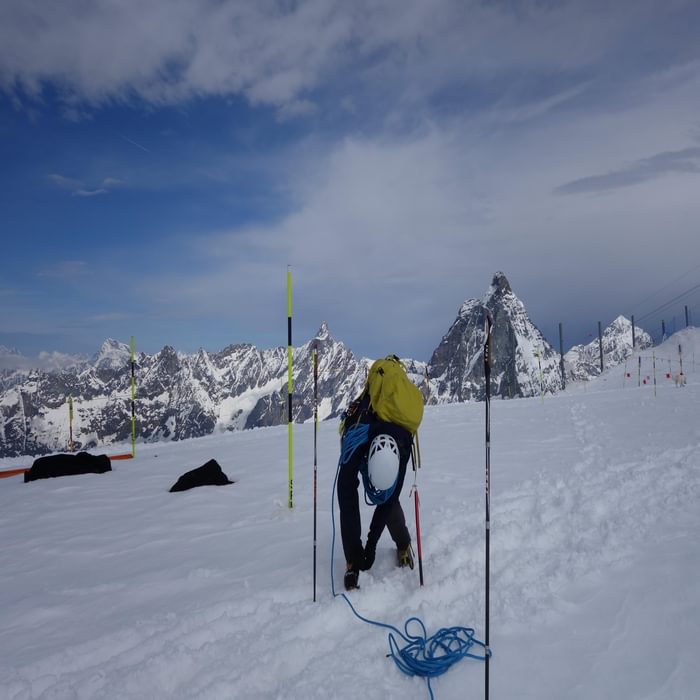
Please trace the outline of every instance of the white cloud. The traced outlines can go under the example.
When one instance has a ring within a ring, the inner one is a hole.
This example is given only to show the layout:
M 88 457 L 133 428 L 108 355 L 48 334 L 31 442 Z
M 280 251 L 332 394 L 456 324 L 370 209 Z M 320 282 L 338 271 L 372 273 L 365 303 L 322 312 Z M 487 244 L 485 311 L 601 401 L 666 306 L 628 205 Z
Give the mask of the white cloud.
M 86 186 L 83 181 L 55 173 L 48 174 L 46 178 L 59 188 L 70 191 L 71 195 L 83 198 L 87 198 L 107 194 L 112 190 L 125 184 L 120 178 L 107 177 L 102 180 L 101 186 L 91 187 Z
M 88 190 L 81 188 L 72 192 L 73 196 L 84 197 L 92 197 L 107 194 L 108 192 L 105 188 L 100 188 L 93 190 Z
M 307 113 L 311 91 L 328 87 L 343 100 L 359 89 L 388 94 L 409 103 L 473 81 L 500 80 L 505 73 L 546 73 L 573 71 L 612 61 L 643 44 L 664 57 L 675 44 L 680 55 L 691 45 L 687 25 L 697 16 L 691 2 L 662 3 L 652 0 L 630 2 L 544 3 L 528 1 L 482 3 L 476 0 L 437 0 L 430 2 L 311 0 L 295 3 L 192 0 L 164 0 L 146 3 L 136 0 L 46 3 L 41 0 L 5 0 L 0 9 L 0 86 L 15 96 L 18 89 L 37 97 L 46 81 L 58 85 L 68 108 L 79 116 L 81 103 L 100 104 L 108 100 L 127 101 L 136 96 L 152 104 L 173 104 L 199 96 L 243 95 L 252 101 Z M 637 68 L 628 60 L 627 71 Z

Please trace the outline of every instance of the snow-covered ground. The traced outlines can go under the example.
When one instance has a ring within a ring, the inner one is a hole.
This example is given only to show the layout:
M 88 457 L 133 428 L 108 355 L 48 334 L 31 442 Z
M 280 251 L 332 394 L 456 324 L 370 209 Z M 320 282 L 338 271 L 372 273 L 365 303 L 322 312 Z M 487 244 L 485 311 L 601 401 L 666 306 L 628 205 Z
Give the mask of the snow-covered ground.
M 308 698 L 427 699 L 426 681 L 403 675 L 388 657 L 387 631 L 358 621 L 343 599 L 330 593 L 331 494 L 338 456 L 337 423 L 332 421 L 318 425 L 318 596 L 313 603 L 313 425 L 295 426 L 294 509 L 287 508 L 287 428 L 266 428 L 175 443 L 139 446 L 136 460 L 113 463 L 113 473 L 23 483 L 21 477 L 0 479 L 0 700 Z M 700 331 L 686 330 L 655 350 L 657 357 L 676 361 L 681 342 L 688 385 L 679 389 L 659 371 L 657 389 L 623 377 L 623 367 L 553 397 L 492 402 L 491 699 L 688 699 L 700 696 L 700 372 L 695 372 L 694 353 L 700 358 Z M 484 639 L 484 404 L 428 407 L 420 434 L 423 467 L 419 473 L 425 587 L 419 588 L 417 571 L 396 569 L 391 541 L 384 533 L 373 571 L 361 574 L 361 589 L 348 596 L 361 614 L 401 628 L 408 617 L 418 614 L 431 632 L 451 625 L 471 626 Z M 437 700 L 483 696 L 483 661 L 463 660 L 431 683 Z M 215 457 L 235 485 L 168 494 L 178 475 Z M 409 479 L 402 499 L 412 530 L 414 521 Z M 336 582 L 340 582 L 344 565 L 338 542 L 334 564 Z M 22 461 L 0 459 L 0 469 L 22 465 Z

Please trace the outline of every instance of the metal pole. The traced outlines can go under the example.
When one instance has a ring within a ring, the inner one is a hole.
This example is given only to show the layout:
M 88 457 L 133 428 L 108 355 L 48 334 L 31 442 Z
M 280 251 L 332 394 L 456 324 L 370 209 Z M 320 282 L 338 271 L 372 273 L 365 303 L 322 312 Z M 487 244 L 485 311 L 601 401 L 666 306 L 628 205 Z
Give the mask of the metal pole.
M 131 336 L 131 356 L 130 360 L 131 378 L 131 416 L 132 438 L 132 457 L 135 457 L 135 439 L 136 435 L 135 410 L 135 363 L 134 340 L 134 336 Z
M 73 400 L 71 395 L 68 399 L 69 419 L 69 451 L 72 452 L 74 451 L 73 433 Z
M 565 369 L 564 360 L 564 356 L 563 333 L 563 326 L 561 322 L 559 324 L 560 355 L 560 368 L 562 380 L 562 387 L 565 391 L 566 387 Z
M 316 601 L 317 561 L 317 442 L 318 420 L 318 347 L 315 343 L 312 352 L 313 371 L 314 393 L 314 451 L 313 474 L 313 601 Z
M 631 316 L 632 334 L 632 344 L 633 350 L 636 346 L 636 339 L 635 326 L 635 322 L 634 315 Z
M 603 348 L 602 339 L 602 326 L 600 320 L 598 323 L 599 346 L 600 352 L 600 368 L 601 374 L 604 370 Z
M 288 507 L 293 509 L 293 435 L 292 412 L 293 374 L 292 373 L 292 279 L 290 267 L 288 265 L 287 278 L 287 290 L 288 332 Z
M 642 360 L 641 356 L 638 356 L 638 387 L 641 387 L 641 366 Z
M 690 326 L 689 325 L 689 312 L 688 307 L 689 306 L 685 305 L 685 319 L 686 327 Z
M 485 700 L 489 699 L 489 662 L 490 654 L 489 643 L 490 621 L 489 617 L 490 603 L 490 386 L 492 355 L 493 346 L 492 339 L 492 330 L 493 320 L 489 311 L 485 308 L 484 345 L 483 351 L 484 359 L 485 391 L 485 687 Z
M 419 571 L 419 583 L 421 587 L 424 585 L 424 580 L 422 554 L 421 531 L 420 528 L 420 517 L 419 496 L 417 484 L 417 470 L 421 467 L 420 448 L 419 444 L 418 433 L 416 432 L 414 441 L 411 448 L 411 458 L 414 475 L 414 481 L 411 492 L 414 496 L 415 517 L 416 525 L 416 535 L 417 551 Z

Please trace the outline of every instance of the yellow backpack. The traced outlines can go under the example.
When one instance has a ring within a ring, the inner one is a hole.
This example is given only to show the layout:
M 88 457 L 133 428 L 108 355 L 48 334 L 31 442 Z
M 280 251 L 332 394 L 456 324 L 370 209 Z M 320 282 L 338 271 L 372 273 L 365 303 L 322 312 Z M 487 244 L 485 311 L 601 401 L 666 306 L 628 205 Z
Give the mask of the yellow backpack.
M 422 393 L 409 379 L 403 365 L 395 355 L 389 355 L 385 359 L 377 360 L 372 364 L 367 377 L 366 388 L 369 394 L 371 407 L 380 420 L 386 421 L 400 426 L 415 435 L 422 419 L 424 406 Z

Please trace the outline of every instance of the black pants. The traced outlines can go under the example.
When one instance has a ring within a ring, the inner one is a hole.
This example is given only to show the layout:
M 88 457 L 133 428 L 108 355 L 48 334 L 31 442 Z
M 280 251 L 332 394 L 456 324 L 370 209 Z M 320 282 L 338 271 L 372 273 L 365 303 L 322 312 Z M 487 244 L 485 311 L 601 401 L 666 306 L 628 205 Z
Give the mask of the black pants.
M 346 561 L 356 570 L 361 569 L 364 559 L 364 551 L 361 538 L 361 523 L 358 492 L 360 467 L 366 461 L 370 443 L 375 436 L 382 433 L 392 435 L 396 440 L 399 447 L 400 457 L 398 480 L 392 496 L 384 503 L 375 507 L 367 540 L 368 547 L 376 547 L 384 528 L 388 528 L 390 535 L 398 548 L 403 549 L 410 544 L 410 535 L 406 526 L 404 514 L 399 499 L 405 477 L 412 442 L 412 438 L 409 432 L 393 424 L 379 421 L 371 424 L 367 443 L 356 450 L 352 457 L 347 463 L 340 466 L 337 489 L 340 512 L 340 521 L 341 535 Z

